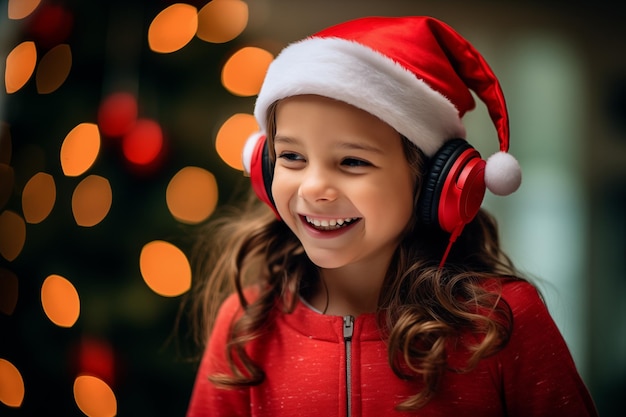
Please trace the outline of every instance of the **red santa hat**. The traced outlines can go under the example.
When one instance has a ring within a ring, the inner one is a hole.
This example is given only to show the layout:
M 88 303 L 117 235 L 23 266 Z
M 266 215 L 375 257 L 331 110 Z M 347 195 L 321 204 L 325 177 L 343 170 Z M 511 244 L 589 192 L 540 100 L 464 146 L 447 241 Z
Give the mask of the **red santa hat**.
M 498 135 L 500 151 L 488 158 L 485 173 L 485 184 L 493 194 L 506 195 L 515 191 L 521 183 L 521 173 L 518 162 L 507 153 L 509 146 L 509 121 L 504 97 L 498 80 L 482 56 L 472 45 L 449 26 L 431 17 L 414 16 L 410 17 L 369 17 L 350 21 L 333 26 L 286 47 L 270 65 L 255 105 L 255 116 L 263 132 L 266 131 L 267 109 L 273 102 L 286 97 L 305 94 L 316 94 L 342 101 L 369 112 L 387 123 L 418 146 L 428 156 L 433 156 L 443 143 L 454 138 L 467 138 L 461 117 L 476 106 L 470 89 L 485 103 Z

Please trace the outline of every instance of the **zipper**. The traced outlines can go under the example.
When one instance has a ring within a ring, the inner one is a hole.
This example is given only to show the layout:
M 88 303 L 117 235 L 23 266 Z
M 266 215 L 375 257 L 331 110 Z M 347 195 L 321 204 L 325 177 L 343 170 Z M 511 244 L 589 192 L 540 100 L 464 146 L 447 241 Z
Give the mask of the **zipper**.
M 351 396 L 352 391 L 351 376 L 351 364 L 352 360 L 351 347 L 354 328 L 354 317 L 349 315 L 343 317 L 343 333 L 345 350 L 346 370 L 346 413 L 347 417 L 351 417 Z

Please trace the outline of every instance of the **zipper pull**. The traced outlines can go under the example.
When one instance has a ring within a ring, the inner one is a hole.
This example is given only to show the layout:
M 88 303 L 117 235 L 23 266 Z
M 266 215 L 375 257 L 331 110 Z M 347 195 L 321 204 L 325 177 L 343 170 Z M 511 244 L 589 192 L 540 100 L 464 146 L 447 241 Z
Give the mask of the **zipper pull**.
M 354 317 L 350 315 L 343 317 L 343 332 L 344 340 L 348 341 L 352 339 L 353 335 L 354 327 Z

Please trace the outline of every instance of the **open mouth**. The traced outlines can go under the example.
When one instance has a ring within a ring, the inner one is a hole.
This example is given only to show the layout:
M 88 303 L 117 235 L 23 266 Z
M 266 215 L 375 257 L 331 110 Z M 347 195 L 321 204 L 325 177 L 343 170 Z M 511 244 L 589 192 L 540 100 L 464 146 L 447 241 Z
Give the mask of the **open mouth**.
M 358 217 L 347 218 L 327 219 L 319 219 L 308 216 L 303 216 L 306 222 L 312 227 L 317 230 L 324 231 L 332 231 L 341 229 L 346 227 L 361 219 Z

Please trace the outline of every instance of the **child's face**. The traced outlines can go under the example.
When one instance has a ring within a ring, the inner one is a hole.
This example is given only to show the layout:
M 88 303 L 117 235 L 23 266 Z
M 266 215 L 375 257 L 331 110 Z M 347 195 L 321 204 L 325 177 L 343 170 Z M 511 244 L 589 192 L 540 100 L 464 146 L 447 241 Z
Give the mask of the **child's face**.
M 373 263 L 386 267 L 413 212 L 413 194 L 415 179 L 405 156 L 400 135 L 391 127 L 376 117 L 345 103 L 318 96 L 307 95 L 289 98 L 280 102 L 276 110 L 276 133 L 274 143 L 276 159 L 272 190 L 277 209 L 281 217 L 300 240 L 310 259 L 317 265 L 324 268 L 337 268 L 358 263 Z

